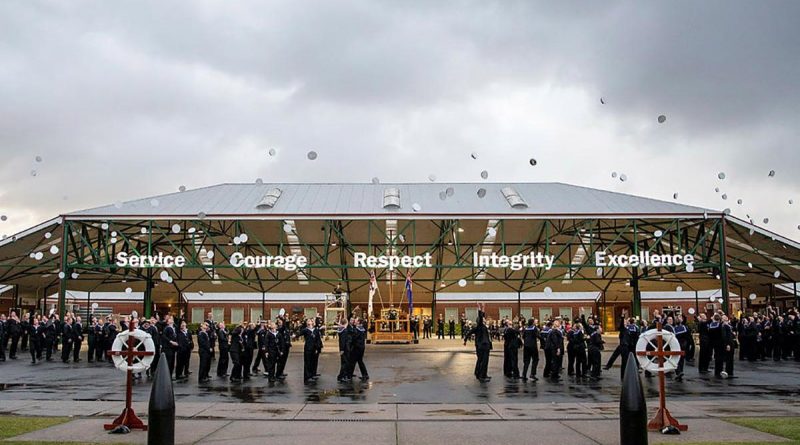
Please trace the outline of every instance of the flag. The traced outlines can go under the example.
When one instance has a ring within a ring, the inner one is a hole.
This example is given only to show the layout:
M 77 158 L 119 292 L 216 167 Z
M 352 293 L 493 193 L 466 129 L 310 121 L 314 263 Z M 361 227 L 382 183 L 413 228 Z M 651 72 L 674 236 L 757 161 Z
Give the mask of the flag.
M 373 270 L 370 274 L 369 292 L 368 305 L 368 316 L 370 319 L 373 315 L 373 298 L 378 288 L 376 277 Z
M 413 303 L 412 282 L 410 274 L 407 274 L 405 285 L 409 308 L 409 315 L 413 315 Z

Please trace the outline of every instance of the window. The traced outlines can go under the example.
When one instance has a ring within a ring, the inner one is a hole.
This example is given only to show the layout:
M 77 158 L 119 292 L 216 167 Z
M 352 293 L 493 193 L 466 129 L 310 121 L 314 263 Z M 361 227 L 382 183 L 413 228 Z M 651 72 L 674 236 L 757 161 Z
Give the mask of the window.
M 650 320 L 649 307 L 647 306 L 643 306 L 641 309 L 641 318 L 644 320 L 648 321 Z
M 312 318 L 316 317 L 317 312 L 317 308 L 315 307 L 305 307 L 304 310 L 304 317 L 308 319 L 308 318 Z
M 539 313 L 539 318 L 542 323 L 546 322 L 548 320 L 552 317 L 552 309 L 550 308 L 540 308 Z
M 526 319 L 526 320 L 531 318 L 533 317 L 533 313 L 532 308 L 528 307 L 529 308 L 521 308 L 520 311 L 520 315 Z
M 444 319 L 447 323 L 451 319 L 457 322 L 459 319 L 458 309 L 454 307 L 450 308 L 446 308 L 445 311 L 444 315 Z
M 466 316 L 467 320 L 470 320 L 474 322 L 477 320 L 478 314 L 477 308 L 466 308 L 465 311 Z
M 224 308 L 218 307 L 214 308 L 212 308 L 211 313 L 212 311 L 214 321 L 218 323 L 219 322 L 224 322 L 225 317 L 224 316 Z
M 280 308 L 271 308 L 270 311 L 270 319 L 273 320 L 277 319 L 277 318 L 279 315 Z
M 257 323 L 260 321 L 262 312 L 261 308 L 257 308 L 251 308 L 250 311 L 250 318 L 248 321 L 253 323 Z
M 231 321 L 230 319 L 231 324 L 239 324 L 243 322 L 244 320 L 244 309 L 242 308 L 232 308 L 231 311 Z
M 504 318 L 512 319 L 513 315 L 512 309 L 510 308 L 500 308 L 499 311 L 499 319 L 501 320 Z
M 204 309 L 201 307 L 193 307 L 191 310 L 191 318 L 190 322 L 193 323 L 202 323 L 204 320 Z
M 573 318 L 573 308 L 571 307 L 560 307 L 559 310 L 559 316 L 566 319 L 571 321 Z

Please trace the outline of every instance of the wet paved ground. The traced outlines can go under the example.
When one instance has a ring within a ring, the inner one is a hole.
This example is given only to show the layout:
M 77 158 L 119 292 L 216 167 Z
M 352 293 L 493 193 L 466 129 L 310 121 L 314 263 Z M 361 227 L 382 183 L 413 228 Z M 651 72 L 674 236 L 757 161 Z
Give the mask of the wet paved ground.
M 494 351 L 490 360 L 490 375 L 494 376 L 493 381 L 481 385 L 472 375 L 474 364 L 474 350 L 455 341 L 426 340 L 417 345 L 369 345 L 365 358 L 372 379 L 366 383 L 341 384 L 336 382 L 339 363 L 335 342 L 328 342 L 320 361 L 321 381 L 308 387 L 302 384 L 302 344 L 295 344 L 287 366 L 288 378 L 285 383 L 271 385 L 260 375 L 240 386 L 214 377 L 210 383 L 199 385 L 196 380 L 198 362 L 196 354 L 192 359 L 193 376 L 190 381 L 173 385 L 178 402 L 248 402 L 288 404 L 324 403 L 399 404 L 415 403 L 482 404 L 494 403 L 579 402 L 617 402 L 619 395 L 619 361 L 599 382 L 579 381 L 566 377 L 561 383 L 539 382 L 510 382 L 502 377 L 502 351 Z M 107 364 L 63 364 L 59 361 L 32 365 L 24 354 L 19 360 L 0 363 L 0 400 L 42 400 L 115 401 L 124 400 L 124 374 Z M 686 401 L 730 399 L 739 403 L 743 400 L 789 400 L 800 396 L 800 362 L 765 362 L 749 363 L 737 361 L 735 365 L 736 380 L 722 380 L 699 375 L 695 368 L 687 368 L 687 377 L 682 383 L 671 381 L 667 383 L 669 401 Z M 134 400 L 148 400 L 150 384 L 145 380 L 134 385 Z M 657 397 L 657 378 L 643 379 L 648 399 Z M 609 351 L 604 352 L 604 362 L 614 344 L 607 344 Z M 544 365 L 540 361 L 539 374 Z

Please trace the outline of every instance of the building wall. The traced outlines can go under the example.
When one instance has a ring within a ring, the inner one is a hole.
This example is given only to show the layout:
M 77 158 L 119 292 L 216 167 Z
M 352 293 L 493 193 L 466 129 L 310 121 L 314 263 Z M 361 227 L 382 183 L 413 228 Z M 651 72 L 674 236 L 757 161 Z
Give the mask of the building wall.
M 527 317 L 531 315 L 535 318 L 540 319 L 547 318 L 548 311 L 551 316 L 567 315 L 571 318 L 577 317 L 582 313 L 587 316 L 598 313 L 598 307 L 594 301 L 548 301 L 544 302 L 524 301 L 518 304 L 518 300 L 496 301 L 486 302 L 485 307 L 487 317 L 494 319 L 502 319 L 501 310 L 505 316 L 510 313 L 511 317 L 516 318 L 522 313 Z M 475 302 L 437 302 L 434 317 L 441 315 L 447 319 L 447 314 L 452 313 L 454 309 L 458 316 L 476 308 Z

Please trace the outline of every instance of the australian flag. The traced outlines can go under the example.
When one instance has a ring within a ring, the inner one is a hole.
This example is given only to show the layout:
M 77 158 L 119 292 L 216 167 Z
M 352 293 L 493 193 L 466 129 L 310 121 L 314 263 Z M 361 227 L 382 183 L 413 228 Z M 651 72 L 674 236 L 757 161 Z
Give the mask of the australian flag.
M 406 280 L 405 283 L 405 288 L 408 301 L 409 309 L 409 314 L 413 316 L 413 301 L 412 282 L 410 274 L 407 274 Z

